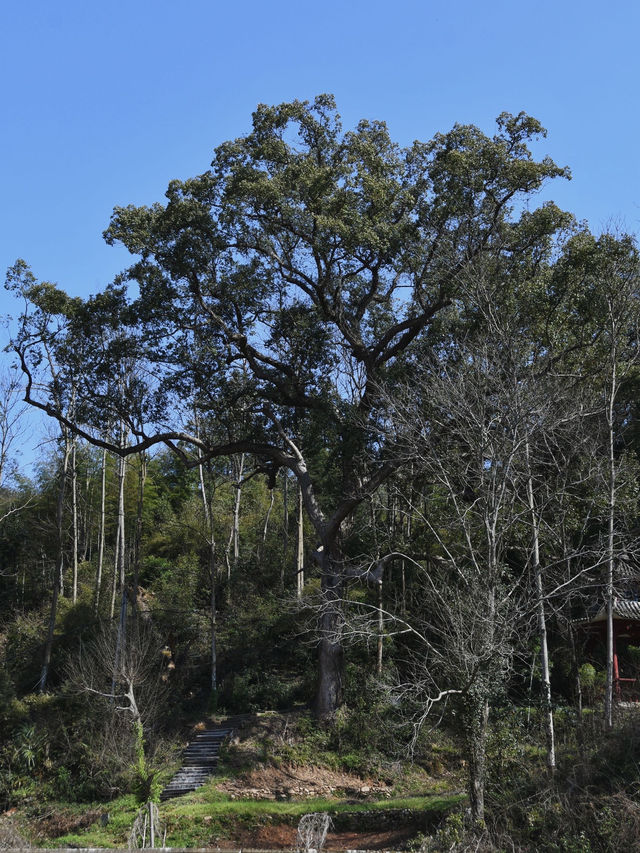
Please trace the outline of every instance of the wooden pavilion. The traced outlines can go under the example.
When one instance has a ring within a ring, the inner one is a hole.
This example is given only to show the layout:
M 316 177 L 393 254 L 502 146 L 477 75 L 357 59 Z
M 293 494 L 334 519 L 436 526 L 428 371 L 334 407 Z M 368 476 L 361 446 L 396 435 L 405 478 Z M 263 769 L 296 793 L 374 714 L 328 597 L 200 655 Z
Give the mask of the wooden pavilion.
M 614 695 L 618 701 L 632 699 L 636 701 L 640 700 L 640 681 L 635 667 L 627 651 L 629 646 L 640 646 L 640 600 L 615 597 L 613 603 L 613 679 Z M 607 630 L 607 607 L 605 602 L 593 615 L 583 618 L 572 620 L 575 627 L 588 633 L 589 637 L 587 647 L 593 650 L 598 646 L 606 646 Z

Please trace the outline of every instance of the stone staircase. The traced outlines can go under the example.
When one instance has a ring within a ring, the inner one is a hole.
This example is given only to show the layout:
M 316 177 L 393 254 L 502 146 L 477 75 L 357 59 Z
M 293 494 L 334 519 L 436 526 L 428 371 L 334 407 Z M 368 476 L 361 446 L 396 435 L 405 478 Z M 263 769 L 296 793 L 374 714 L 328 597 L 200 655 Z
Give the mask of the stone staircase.
M 236 728 L 245 720 L 250 719 L 250 715 L 227 718 L 219 724 L 209 723 L 206 728 L 196 733 L 194 738 L 190 741 L 183 754 L 181 767 L 163 790 L 160 797 L 163 801 L 195 790 L 204 784 L 210 776 L 214 773 L 217 766 L 220 748 L 225 739 L 231 736 Z

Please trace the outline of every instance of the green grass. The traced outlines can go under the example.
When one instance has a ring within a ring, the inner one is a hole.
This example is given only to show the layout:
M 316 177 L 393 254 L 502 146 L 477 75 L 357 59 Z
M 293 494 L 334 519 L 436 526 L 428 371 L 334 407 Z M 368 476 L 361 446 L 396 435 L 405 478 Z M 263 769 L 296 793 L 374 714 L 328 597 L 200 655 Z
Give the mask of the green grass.
M 231 838 L 235 827 L 240 826 L 249 829 L 270 823 L 286 823 L 295 825 L 301 816 L 310 812 L 328 812 L 333 815 L 395 809 L 409 809 L 434 816 L 445 813 L 463 799 L 463 795 L 408 797 L 373 802 L 349 803 L 335 799 L 317 798 L 297 802 L 264 800 L 232 800 L 209 785 L 195 793 L 160 804 L 160 819 L 167 827 L 167 846 L 203 846 L 214 841 Z M 132 797 L 124 797 L 110 803 L 108 807 L 110 818 L 106 827 L 97 822 L 86 829 L 37 842 L 44 846 L 116 847 L 125 844 L 138 807 Z M 80 809 L 60 806 L 61 811 L 70 815 L 82 813 Z M 95 805 L 85 807 L 85 811 L 101 807 Z

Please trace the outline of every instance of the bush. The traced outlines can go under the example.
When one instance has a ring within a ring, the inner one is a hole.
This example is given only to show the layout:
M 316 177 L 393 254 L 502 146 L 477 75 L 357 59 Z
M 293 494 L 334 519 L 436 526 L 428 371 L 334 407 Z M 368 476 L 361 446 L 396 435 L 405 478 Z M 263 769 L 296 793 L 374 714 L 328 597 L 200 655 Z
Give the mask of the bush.
M 0 817 L 0 850 L 14 851 L 21 849 L 31 849 L 31 845 L 19 832 L 15 824 L 11 819 Z

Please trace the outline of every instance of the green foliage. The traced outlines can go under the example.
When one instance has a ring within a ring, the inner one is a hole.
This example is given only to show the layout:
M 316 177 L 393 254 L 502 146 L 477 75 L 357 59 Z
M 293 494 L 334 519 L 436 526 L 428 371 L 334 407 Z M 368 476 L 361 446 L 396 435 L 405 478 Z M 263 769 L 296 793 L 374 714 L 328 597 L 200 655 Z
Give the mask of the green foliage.
M 15 707 L 15 692 L 12 680 L 4 665 L 4 661 L 0 661 L 0 719 L 5 725 L 13 707 Z
M 8 628 L 6 645 L 4 651 L 7 672 L 18 695 L 32 692 L 38 683 L 42 662 L 42 652 L 45 635 L 45 614 L 41 609 L 23 614 L 17 613 Z
M 595 667 L 588 662 L 581 665 L 579 669 L 579 674 L 581 685 L 584 690 L 590 691 L 594 689 L 596 684 L 596 679 L 597 673 Z
M 308 701 L 310 692 L 309 679 L 313 677 L 310 648 L 296 636 L 300 633 L 299 617 L 294 609 L 283 605 L 278 595 L 270 591 L 256 589 L 249 575 L 235 586 L 233 602 L 220 624 L 219 639 L 225 653 L 221 663 L 220 706 L 232 712 L 272 709 L 285 710 L 300 702 Z
M 267 709 L 284 710 L 295 704 L 301 695 L 300 683 L 289 676 L 282 676 L 275 671 L 253 670 L 239 674 L 231 673 L 225 678 L 223 687 L 219 693 L 218 702 L 231 713 L 242 713 L 258 711 Z
M 162 788 L 157 776 L 157 771 L 150 767 L 145 751 L 145 742 L 142 723 L 135 720 L 134 724 L 135 744 L 134 742 L 135 762 L 133 766 L 134 776 L 133 792 L 138 803 L 143 804 L 149 802 L 158 802 Z
M 633 668 L 635 673 L 640 673 L 640 647 L 635 646 L 631 644 L 627 646 L 627 653 L 630 663 Z

